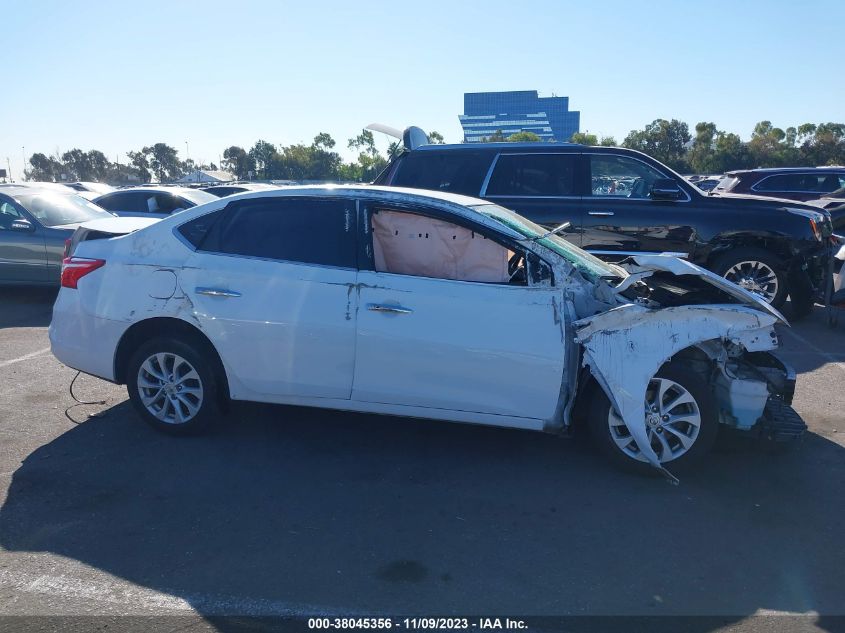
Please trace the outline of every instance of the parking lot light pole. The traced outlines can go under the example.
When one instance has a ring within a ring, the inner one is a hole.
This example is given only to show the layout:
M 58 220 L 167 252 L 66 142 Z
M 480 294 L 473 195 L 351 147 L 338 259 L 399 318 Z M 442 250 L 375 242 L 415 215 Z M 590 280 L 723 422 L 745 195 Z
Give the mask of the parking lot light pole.
M 23 181 L 25 180 L 25 167 L 26 163 L 25 146 L 22 146 L 22 159 L 23 159 L 21 176 L 20 180 Z

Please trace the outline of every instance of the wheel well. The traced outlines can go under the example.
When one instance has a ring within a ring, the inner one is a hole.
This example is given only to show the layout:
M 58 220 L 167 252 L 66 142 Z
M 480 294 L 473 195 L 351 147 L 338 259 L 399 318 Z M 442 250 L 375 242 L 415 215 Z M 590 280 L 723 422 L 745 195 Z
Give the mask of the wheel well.
M 607 397 L 599 382 L 587 366 L 581 368 L 578 380 L 579 387 L 573 409 L 572 430 L 576 431 L 586 424 L 589 410 L 589 405 L 593 398 L 598 397 L 606 398 Z M 691 370 L 701 375 L 702 380 L 709 383 L 713 366 L 713 361 L 704 351 L 694 344 L 677 352 L 663 363 L 659 369 L 672 362 L 682 361 L 689 366 Z
M 216 377 L 219 382 L 222 394 L 228 395 L 229 391 L 226 373 L 216 348 L 201 330 L 187 322 L 176 318 L 159 317 L 148 319 L 135 323 L 125 332 L 117 346 L 114 362 L 115 383 L 126 384 L 126 366 L 135 350 L 144 342 L 156 337 L 168 336 L 191 342 L 205 352 L 212 361 Z
M 741 248 L 755 248 L 763 250 L 775 257 L 779 258 L 785 262 L 789 259 L 790 255 L 788 244 L 782 240 L 772 239 L 768 239 L 764 237 L 747 237 L 725 239 L 719 240 L 709 253 L 707 258 L 707 262 L 705 267 L 712 270 L 716 265 L 719 259 L 729 252 Z

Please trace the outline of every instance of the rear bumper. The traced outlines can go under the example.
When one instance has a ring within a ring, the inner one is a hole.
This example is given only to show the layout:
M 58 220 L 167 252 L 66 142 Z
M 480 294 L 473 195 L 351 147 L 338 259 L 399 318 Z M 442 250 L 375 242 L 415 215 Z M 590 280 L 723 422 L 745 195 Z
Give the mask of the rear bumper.
M 54 304 L 52 320 L 48 330 L 52 354 L 62 363 L 72 368 L 114 382 L 114 358 L 118 343 L 129 324 L 94 316 L 83 310 L 78 291 L 62 287 Z

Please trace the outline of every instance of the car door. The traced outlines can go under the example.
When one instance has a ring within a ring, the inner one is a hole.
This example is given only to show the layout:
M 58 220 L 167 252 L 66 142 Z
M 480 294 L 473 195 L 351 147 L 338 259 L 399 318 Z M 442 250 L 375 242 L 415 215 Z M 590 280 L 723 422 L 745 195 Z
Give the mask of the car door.
M 433 410 L 475 412 L 519 418 L 550 419 L 557 407 L 564 367 L 564 342 L 560 322 L 560 292 L 548 282 L 544 284 L 508 283 L 509 271 L 502 275 L 499 268 L 516 250 L 499 254 L 509 247 L 464 226 L 460 226 L 422 209 L 391 209 L 374 203 L 367 208 L 365 241 L 373 255 L 360 270 L 355 375 L 352 398 L 358 401 L 428 408 Z M 411 225 L 405 217 L 387 231 L 372 219 L 382 213 L 412 216 Z M 391 249 L 379 246 L 380 232 L 397 241 Z
M 578 183 L 583 180 L 580 154 L 575 152 L 557 153 L 533 153 L 502 153 L 497 156 L 482 190 L 481 197 L 512 210 L 548 228 L 554 228 L 566 222 L 570 223 L 569 227 L 558 234 L 577 245 L 581 244 L 582 204 L 582 193 Z
M 696 223 L 702 220 L 684 184 L 679 184 L 685 196 L 679 200 L 652 200 L 650 196 L 651 185 L 658 179 L 670 177 L 640 159 L 626 155 L 603 152 L 599 153 L 584 153 L 589 170 L 590 190 L 583 200 L 584 207 L 582 239 L 581 247 L 605 259 L 616 260 L 634 253 L 651 253 L 672 252 L 685 258 L 693 253 L 697 234 Z
M 0 282 L 21 283 L 42 283 L 48 281 L 47 258 L 43 227 L 19 205 L 4 196 L 0 196 Z
M 357 281 L 355 201 L 343 199 L 276 197 L 252 198 L 231 203 L 211 221 L 205 215 L 177 229 L 198 247 L 180 273 L 181 285 L 204 332 L 209 336 L 233 378 L 230 385 L 234 398 L 284 402 L 295 397 L 349 399 L 353 378 L 356 329 L 355 285 Z M 196 239 L 192 232 L 205 223 L 203 237 Z

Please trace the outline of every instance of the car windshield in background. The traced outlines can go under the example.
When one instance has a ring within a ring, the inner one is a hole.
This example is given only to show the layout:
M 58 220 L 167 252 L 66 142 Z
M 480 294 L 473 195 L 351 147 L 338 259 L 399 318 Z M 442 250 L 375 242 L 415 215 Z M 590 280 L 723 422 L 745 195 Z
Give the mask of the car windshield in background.
M 728 191 L 732 188 L 739 182 L 739 178 L 734 176 L 727 176 L 722 178 L 716 186 L 714 190 L 717 191 Z
M 472 208 L 477 211 L 515 230 L 529 239 L 541 238 L 536 241 L 558 254 L 572 264 L 583 274 L 588 278 L 594 281 L 600 278 L 624 278 L 628 274 L 622 269 L 605 262 L 573 245 L 557 235 L 546 235 L 550 232 L 541 226 L 517 214 L 497 205 L 479 205 Z
M 110 213 L 83 198 L 72 194 L 68 195 L 48 193 L 34 193 L 17 196 L 18 201 L 44 226 L 53 227 L 79 223 L 85 221 L 107 217 L 114 217 Z
M 218 197 L 210 193 L 200 190 L 188 190 L 177 194 L 196 205 L 206 204 L 205 203 L 218 200 Z

